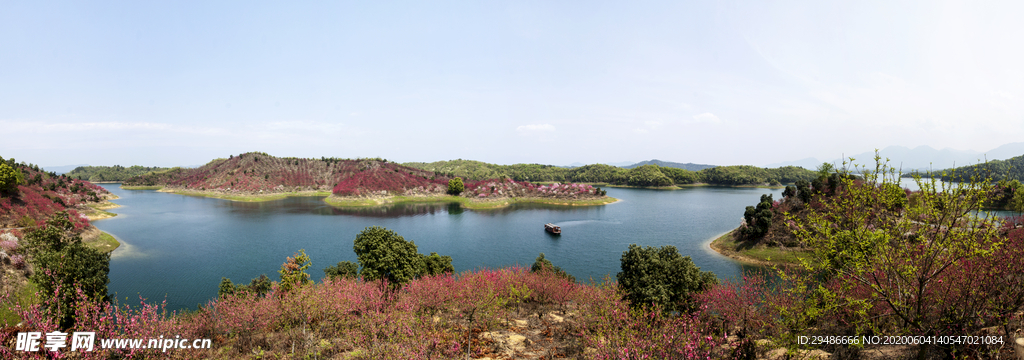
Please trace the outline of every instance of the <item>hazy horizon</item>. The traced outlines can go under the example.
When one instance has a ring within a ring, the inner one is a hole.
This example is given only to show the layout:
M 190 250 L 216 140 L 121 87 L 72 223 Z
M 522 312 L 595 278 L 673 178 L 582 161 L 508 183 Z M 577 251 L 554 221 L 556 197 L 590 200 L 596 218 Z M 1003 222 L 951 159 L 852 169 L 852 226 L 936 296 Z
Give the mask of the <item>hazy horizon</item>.
M 893 146 L 983 151 L 1024 139 L 1024 47 L 1024 25 L 1016 19 L 1024 3 L 774 3 L 657 1 L 645 3 L 587 2 L 288 4 L 245 2 L 101 3 L 7 3 L 0 19 L 0 91 L 0 128 L 6 133 L 0 156 L 47 166 L 80 164 L 166 166 L 196 165 L 233 154 L 257 150 L 281 157 L 381 157 L 400 162 L 470 159 L 500 164 L 537 163 L 558 165 L 659 160 L 685 163 L 762 166 L 808 158 L 827 160 Z

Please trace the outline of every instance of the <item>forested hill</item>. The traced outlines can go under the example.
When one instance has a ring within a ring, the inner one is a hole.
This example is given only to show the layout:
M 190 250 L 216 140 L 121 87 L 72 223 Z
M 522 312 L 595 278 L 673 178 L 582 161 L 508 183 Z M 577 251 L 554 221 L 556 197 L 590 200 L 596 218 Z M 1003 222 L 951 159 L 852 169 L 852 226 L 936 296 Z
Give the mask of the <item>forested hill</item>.
M 16 228 L 31 227 L 42 223 L 56 213 L 62 211 L 67 211 L 76 230 L 82 230 L 90 224 L 83 213 L 90 210 L 86 204 L 103 202 L 110 194 L 101 187 L 86 181 L 42 171 L 38 166 L 0 157 L 0 228 Z
M 651 160 L 645 161 L 634 164 L 628 166 L 624 166 L 623 168 L 630 169 L 645 165 L 656 165 L 660 167 L 665 167 L 678 168 L 687 170 L 692 171 L 699 171 L 705 169 L 716 167 L 716 165 L 699 164 L 689 163 L 680 163 L 657 160 L 656 158 Z
M 155 167 L 147 167 L 135 165 L 130 167 L 125 167 L 118 165 L 113 166 L 80 166 L 65 174 L 67 176 L 75 179 L 86 180 L 91 182 L 108 181 L 123 181 L 133 177 L 143 175 L 149 173 L 169 170 L 169 168 Z
M 944 181 L 961 181 L 969 179 L 976 176 L 979 178 L 990 178 L 994 181 L 1005 180 L 1016 180 L 1024 182 L 1024 155 L 1002 160 L 993 160 L 983 163 L 955 168 L 950 170 L 937 171 L 930 173 L 920 173 L 925 177 L 935 177 L 940 178 Z M 911 177 L 914 173 L 903 175 Z
M 722 166 L 693 171 L 672 167 L 666 167 L 650 164 L 628 169 L 602 164 L 595 164 L 572 168 L 565 168 L 549 165 L 531 164 L 499 165 L 462 159 L 427 163 L 404 163 L 403 165 L 434 172 L 450 177 L 460 177 L 470 180 L 479 180 L 505 177 L 521 181 L 609 183 L 619 185 L 642 186 L 665 186 L 700 183 L 716 185 L 767 185 L 791 183 L 801 180 L 810 181 L 816 177 L 816 173 L 799 167 L 792 166 L 770 169 L 751 166 Z

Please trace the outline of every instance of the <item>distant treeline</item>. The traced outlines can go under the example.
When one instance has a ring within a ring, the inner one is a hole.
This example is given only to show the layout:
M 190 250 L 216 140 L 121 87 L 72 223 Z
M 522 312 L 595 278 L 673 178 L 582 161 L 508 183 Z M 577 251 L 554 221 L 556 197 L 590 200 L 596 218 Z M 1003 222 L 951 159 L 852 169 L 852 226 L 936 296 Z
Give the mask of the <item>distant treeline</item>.
M 817 177 L 816 172 L 793 166 L 769 169 L 750 166 L 721 166 L 694 171 L 671 167 L 661 167 L 657 165 L 645 165 L 627 169 L 609 165 L 599 164 L 588 165 L 574 168 L 564 168 L 550 165 L 530 164 L 500 165 L 462 159 L 427 163 L 404 163 L 405 166 L 431 171 L 450 177 L 460 177 L 471 180 L 481 180 L 507 177 L 519 181 L 608 183 L 618 185 L 643 186 L 666 186 L 701 183 L 717 185 L 771 185 L 793 183 L 799 180 L 810 181 Z
M 665 167 L 678 168 L 693 171 L 698 171 L 710 168 L 716 167 L 716 165 L 701 164 L 687 163 L 681 163 L 671 162 L 654 159 L 652 160 L 645 161 L 626 166 L 622 166 L 623 168 L 630 169 L 645 165 L 657 165 L 661 167 Z
M 137 166 L 125 167 L 118 165 L 114 166 L 80 166 L 65 174 L 67 176 L 71 178 L 90 181 L 94 182 L 99 181 L 125 181 L 132 177 L 168 170 L 170 168 Z
M 987 162 L 973 165 L 938 171 L 904 174 L 904 177 L 909 177 L 915 175 L 920 175 L 923 177 L 933 177 L 938 178 L 944 181 L 965 181 L 975 177 L 979 179 L 989 178 L 993 181 L 1006 180 L 1004 181 L 1016 180 L 1024 182 L 1024 155 L 1004 160 L 991 160 Z

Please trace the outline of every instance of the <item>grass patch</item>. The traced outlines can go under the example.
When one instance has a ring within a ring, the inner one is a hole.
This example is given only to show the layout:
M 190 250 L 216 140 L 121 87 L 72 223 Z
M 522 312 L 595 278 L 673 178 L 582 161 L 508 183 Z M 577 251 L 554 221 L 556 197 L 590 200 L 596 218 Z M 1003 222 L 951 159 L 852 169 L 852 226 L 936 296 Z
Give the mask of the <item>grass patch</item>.
M 24 308 L 40 301 L 37 294 L 40 290 L 33 282 L 29 281 L 25 285 L 20 287 L 14 295 L 6 302 L 0 306 L 0 325 L 9 326 L 16 326 L 22 319 L 17 315 L 13 309 L 14 305 L 19 305 Z
M 324 191 L 290 192 L 284 193 L 269 193 L 265 195 L 254 195 L 228 194 L 212 192 L 179 190 L 174 190 L 169 192 L 181 195 L 192 196 L 215 198 L 233 201 L 250 202 L 258 202 L 280 200 L 287 197 L 300 196 L 329 196 L 332 192 Z
M 121 206 L 118 204 L 107 201 L 102 201 L 104 202 L 93 204 L 88 204 L 87 206 L 93 209 L 100 210 L 104 210 L 108 209 L 117 208 Z
M 121 185 L 120 187 L 121 189 L 130 190 L 160 190 L 164 188 L 165 187 L 161 185 L 145 186 L 129 186 Z
M 94 210 L 89 210 L 84 212 L 87 217 L 88 217 L 90 221 L 93 221 L 107 218 L 111 218 L 117 216 L 117 214 L 101 210 L 92 209 Z
M 733 230 L 714 240 L 711 244 L 711 248 L 729 257 L 745 262 L 762 265 L 777 265 L 792 266 L 799 265 L 801 259 L 805 259 L 812 260 L 812 254 L 809 250 L 805 249 L 770 247 L 764 245 L 756 244 L 750 241 L 738 240 L 733 236 Z
M 113 236 L 108 233 L 101 231 L 99 236 L 95 239 L 90 241 L 82 241 L 87 245 L 103 253 L 107 253 L 112 251 L 121 245 Z

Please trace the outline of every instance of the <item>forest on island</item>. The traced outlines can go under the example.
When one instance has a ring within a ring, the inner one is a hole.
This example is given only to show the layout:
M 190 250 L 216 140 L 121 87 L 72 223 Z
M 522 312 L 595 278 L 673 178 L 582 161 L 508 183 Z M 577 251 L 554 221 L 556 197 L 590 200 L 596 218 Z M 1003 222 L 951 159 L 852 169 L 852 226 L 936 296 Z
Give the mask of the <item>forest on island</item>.
M 470 160 L 455 160 L 426 163 L 410 162 L 402 165 L 434 172 L 451 177 L 455 176 L 473 180 L 478 180 L 505 177 L 520 181 L 606 183 L 616 185 L 651 187 L 660 187 L 701 183 L 713 185 L 777 185 L 794 183 L 800 180 L 809 181 L 816 177 L 815 172 L 798 167 L 792 166 L 776 168 L 761 168 L 747 165 L 710 167 L 697 171 L 651 164 L 638 166 L 629 169 L 603 164 L 594 164 L 571 168 L 567 168 L 550 165 L 532 164 L 499 165 Z
M 155 172 L 159 172 L 169 170 L 169 168 L 157 167 L 148 167 L 136 165 L 126 167 L 118 165 L 112 166 L 80 166 L 65 174 L 67 176 L 71 178 L 93 182 L 114 181 L 124 181 L 130 178 Z

